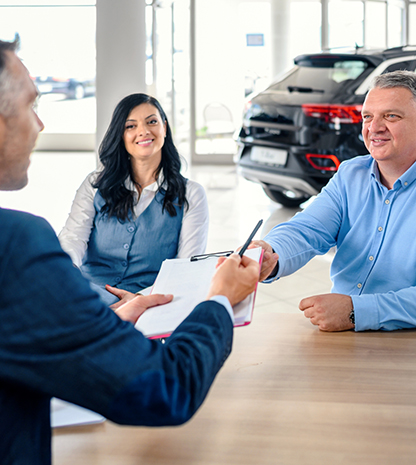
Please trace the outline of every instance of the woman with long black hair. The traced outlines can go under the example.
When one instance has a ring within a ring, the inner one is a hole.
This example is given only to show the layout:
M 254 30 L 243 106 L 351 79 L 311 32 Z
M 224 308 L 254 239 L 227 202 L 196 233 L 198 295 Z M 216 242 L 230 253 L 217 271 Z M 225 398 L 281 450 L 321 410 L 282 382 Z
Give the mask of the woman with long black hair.
M 137 292 L 153 284 L 163 260 L 171 258 L 185 258 L 205 252 L 208 230 L 208 207 L 205 193 L 202 186 L 180 175 L 181 160 L 173 141 L 171 131 L 165 113 L 157 100 L 145 94 L 133 94 L 124 98 L 116 107 L 109 127 L 99 149 L 99 155 L 103 168 L 90 174 L 77 191 L 68 219 L 59 237 L 62 247 L 71 257 L 73 262 L 94 285 L 109 305 L 118 299 L 104 289 L 107 284 L 132 292 Z

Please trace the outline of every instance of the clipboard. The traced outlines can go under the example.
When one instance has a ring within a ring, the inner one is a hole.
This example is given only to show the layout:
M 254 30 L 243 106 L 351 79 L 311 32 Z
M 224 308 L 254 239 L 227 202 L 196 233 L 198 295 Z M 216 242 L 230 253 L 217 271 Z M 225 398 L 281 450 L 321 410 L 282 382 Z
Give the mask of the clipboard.
M 135 328 L 142 332 L 147 338 L 164 338 L 169 336 L 186 318 L 199 303 L 206 300 L 212 277 L 215 272 L 218 257 L 231 252 L 221 252 L 197 256 L 205 258 L 193 259 L 175 259 L 165 260 L 162 265 L 151 291 L 151 294 L 158 293 L 175 295 L 171 303 L 147 309 L 136 323 Z M 247 326 L 252 321 L 257 285 L 255 291 L 248 296 L 241 302 L 233 307 L 235 321 L 234 327 Z M 263 252 L 262 248 L 246 249 L 245 255 L 261 263 Z

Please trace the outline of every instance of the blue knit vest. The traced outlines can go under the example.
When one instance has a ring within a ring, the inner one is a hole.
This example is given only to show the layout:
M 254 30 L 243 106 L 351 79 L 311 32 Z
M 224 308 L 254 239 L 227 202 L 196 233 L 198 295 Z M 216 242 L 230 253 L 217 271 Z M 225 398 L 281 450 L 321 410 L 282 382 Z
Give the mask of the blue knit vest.
M 101 212 L 105 202 L 98 190 L 95 196 L 94 205 L 96 212 L 87 250 L 81 268 L 84 275 L 91 281 L 101 287 L 107 284 L 133 292 L 137 292 L 153 284 L 164 259 L 176 258 L 183 215 L 183 207 L 174 206 L 178 215 L 172 217 L 162 208 L 165 191 L 160 190 L 150 204 L 138 218 L 130 218 L 122 223 L 115 217 L 109 217 Z

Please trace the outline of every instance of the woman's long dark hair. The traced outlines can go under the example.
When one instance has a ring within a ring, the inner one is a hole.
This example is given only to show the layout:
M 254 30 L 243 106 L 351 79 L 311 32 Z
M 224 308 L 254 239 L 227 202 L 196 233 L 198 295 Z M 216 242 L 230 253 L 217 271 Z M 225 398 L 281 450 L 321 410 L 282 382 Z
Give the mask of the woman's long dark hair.
M 180 175 L 181 163 L 180 156 L 174 144 L 170 127 L 165 114 L 159 102 L 154 98 L 146 94 L 139 93 L 130 95 L 121 100 L 115 109 L 110 124 L 99 148 L 99 157 L 103 167 L 92 187 L 98 188 L 105 202 L 102 212 L 112 216 L 116 216 L 118 220 L 125 221 L 133 212 L 135 196 L 135 192 L 125 188 L 125 181 L 129 176 L 134 182 L 134 177 L 130 160 L 130 156 L 125 147 L 123 139 L 125 128 L 125 123 L 131 111 L 136 107 L 144 103 L 150 104 L 157 108 L 163 121 L 166 122 L 166 136 L 162 151 L 161 161 L 155 172 L 156 179 L 163 168 L 165 197 L 163 202 L 162 211 L 166 209 L 170 216 L 177 216 L 175 205 L 181 207 L 188 206 L 186 195 L 186 180 Z

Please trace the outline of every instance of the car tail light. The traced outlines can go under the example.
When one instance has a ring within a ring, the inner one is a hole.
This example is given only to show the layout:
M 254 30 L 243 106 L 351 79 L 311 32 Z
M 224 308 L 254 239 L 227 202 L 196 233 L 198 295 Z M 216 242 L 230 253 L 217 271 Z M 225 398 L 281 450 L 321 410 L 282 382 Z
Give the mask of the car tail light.
M 252 102 L 251 100 L 247 100 L 244 105 L 244 114 L 245 114 L 249 111 L 252 106 Z
M 322 171 L 337 171 L 338 167 L 339 167 L 340 163 L 338 159 L 335 155 L 330 155 L 316 154 L 306 153 L 306 158 L 313 168 Z
M 338 124 L 342 123 L 347 124 L 354 124 L 361 123 L 362 119 L 361 115 L 362 105 L 336 105 L 314 104 L 303 104 L 302 109 L 306 116 L 321 119 L 328 123 L 334 123 Z

